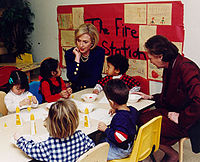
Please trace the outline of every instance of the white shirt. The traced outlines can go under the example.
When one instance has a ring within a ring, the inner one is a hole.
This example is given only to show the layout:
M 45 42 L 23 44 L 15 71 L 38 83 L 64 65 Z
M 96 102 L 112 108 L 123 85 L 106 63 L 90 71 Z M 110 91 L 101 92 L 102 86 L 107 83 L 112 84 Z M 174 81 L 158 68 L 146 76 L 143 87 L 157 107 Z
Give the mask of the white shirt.
M 16 112 L 16 108 L 17 106 L 21 109 L 25 108 L 29 106 L 33 107 L 37 107 L 38 105 L 38 100 L 37 102 L 35 105 L 32 101 L 31 105 L 27 105 L 20 107 L 19 104 L 21 101 L 27 98 L 29 97 L 27 96 L 33 96 L 33 94 L 28 91 L 25 92 L 20 95 L 17 95 L 15 94 L 10 90 L 6 95 L 4 99 L 4 101 L 8 110 L 8 113 L 14 113 Z

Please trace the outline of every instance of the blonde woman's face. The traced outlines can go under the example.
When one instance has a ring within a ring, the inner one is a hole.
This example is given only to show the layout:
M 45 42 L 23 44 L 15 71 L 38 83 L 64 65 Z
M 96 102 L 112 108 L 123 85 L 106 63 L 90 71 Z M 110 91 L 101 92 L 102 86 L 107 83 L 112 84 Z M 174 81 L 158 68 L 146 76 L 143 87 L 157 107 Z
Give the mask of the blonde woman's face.
M 88 34 L 84 34 L 79 37 L 78 38 L 76 44 L 77 42 L 77 46 L 81 54 L 86 55 L 88 54 L 92 45 L 91 39 L 89 35 Z

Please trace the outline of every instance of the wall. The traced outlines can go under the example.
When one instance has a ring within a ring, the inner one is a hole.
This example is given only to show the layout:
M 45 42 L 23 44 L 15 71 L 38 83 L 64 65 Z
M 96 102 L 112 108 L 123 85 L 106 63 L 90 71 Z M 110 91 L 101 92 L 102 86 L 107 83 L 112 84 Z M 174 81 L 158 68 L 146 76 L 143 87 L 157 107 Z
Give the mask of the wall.
M 168 1 L 166 0 L 121 0 L 84 0 L 84 2 L 80 0 L 29 0 L 32 10 L 35 14 L 34 26 L 35 28 L 31 38 L 32 40 L 33 46 L 32 50 L 34 61 L 40 62 L 43 58 L 48 57 L 53 57 L 58 59 L 58 35 L 57 30 L 58 32 L 57 23 L 57 6 L 60 5 L 92 4 L 105 3 L 112 3 L 141 2 L 164 1 Z M 198 55 L 198 47 L 200 40 L 200 22 L 197 18 L 197 15 L 200 15 L 199 4 L 200 6 L 200 0 L 181 0 L 184 5 L 184 17 L 185 31 L 186 29 L 185 36 L 185 45 L 183 50 L 186 57 L 190 58 L 194 61 L 200 66 L 200 58 Z M 151 82 L 149 87 L 151 87 L 150 92 L 152 94 L 159 91 L 162 85 L 161 83 Z M 65 74 L 62 75 L 65 77 Z M 167 0 L 172 1 L 174 0 Z

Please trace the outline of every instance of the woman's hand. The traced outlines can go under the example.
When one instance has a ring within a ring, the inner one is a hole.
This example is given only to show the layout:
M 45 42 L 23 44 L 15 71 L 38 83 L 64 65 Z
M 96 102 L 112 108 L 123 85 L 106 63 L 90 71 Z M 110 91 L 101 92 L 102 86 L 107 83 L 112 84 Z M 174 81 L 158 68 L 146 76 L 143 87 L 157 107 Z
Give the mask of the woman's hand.
M 79 63 L 80 63 L 80 60 L 81 54 L 78 48 L 79 47 L 75 47 L 73 51 L 73 52 L 75 55 L 75 61 Z
M 107 125 L 105 123 L 101 122 L 99 122 L 98 126 L 98 130 L 103 131 L 101 132 L 105 132 L 106 128 L 107 130 Z
M 174 112 L 170 112 L 169 111 L 168 116 L 169 119 L 177 124 L 178 124 L 179 113 Z
M 134 92 L 131 94 L 136 94 L 140 95 L 143 99 L 153 99 L 153 96 L 152 95 L 148 95 L 141 92 Z

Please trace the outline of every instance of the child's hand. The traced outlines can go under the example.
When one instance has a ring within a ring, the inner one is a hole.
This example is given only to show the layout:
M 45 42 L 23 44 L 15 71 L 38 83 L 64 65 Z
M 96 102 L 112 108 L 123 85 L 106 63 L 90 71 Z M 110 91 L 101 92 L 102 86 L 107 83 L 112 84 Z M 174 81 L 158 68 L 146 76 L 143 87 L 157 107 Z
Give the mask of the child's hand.
M 31 101 L 27 98 L 25 99 L 20 102 L 19 103 L 20 108 L 21 107 L 27 105 L 31 105 Z
M 66 98 L 68 98 L 67 95 L 68 97 L 68 93 L 67 90 L 62 90 L 60 93 L 61 97 Z
M 16 132 L 13 136 L 14 140 L 16 140 L 16 141 L 22 136 L 20 134 Z
M 98 89 L 94 89 L 93 92 L 95 94 L 99 94 L 99 93 Z
M 67 90 L 64 90 L 60 92 L 61 97 L 66 98 L 66 99 L 69 98 L 70 94 L 71 96 L 72 90 L 71 88 L 67 88 Z
M 32 96 L 31 101 L 32 102 L 35 104 L 37 104 L 37 98 L 34 96 Z
M 68 91 L 69 97 L 72 93 L 72 90 L 69 86 L 69 88 L 67 88 L 67 93 Z
M 107 125 L 103 122 L 99 122 L 98 126 L 98 130 L 103 131 L 101 132 L 105 132 L 106 128 L 107 130 Z
M 115 113 L 115 109 L 110 109 L 108 114 L 113 115 Z
M 140 95 L 143 99 L 153 99 L 153 96 L 152 95 L 148 95 L 141 92 L 135 92 L 131 94 L 136 94 Z

